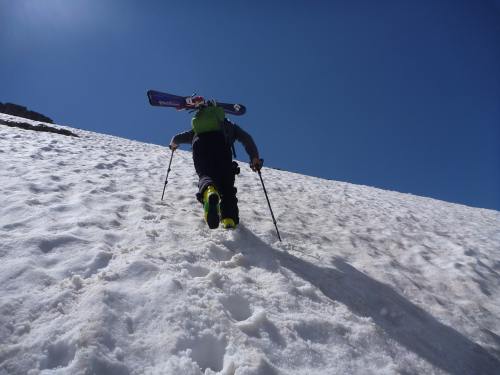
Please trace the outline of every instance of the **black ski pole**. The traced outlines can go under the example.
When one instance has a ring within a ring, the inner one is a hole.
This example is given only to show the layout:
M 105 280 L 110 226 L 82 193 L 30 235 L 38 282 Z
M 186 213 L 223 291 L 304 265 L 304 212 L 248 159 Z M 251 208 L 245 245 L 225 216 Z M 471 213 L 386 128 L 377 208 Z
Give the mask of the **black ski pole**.
M 173 157 L 175 150 L 176 149 L 173 149 L 171 155 L 171 157 L 169 163 L 166 177 L 164 186 L 161 200 L 163 200 L 165 191 L 168 181 L 168 177 L 171 170 L 171 165 Z
M 260 169 L 258 171 L 258 175 L 259 175 L 266 198 L 271 214 L 273 222 L 275 226 L 278 238 L 280 242 L 282 241 L 280 235 L 277 225 L 277 223 L 272 209 L 271 206 L 266 189 L 263 181 Z

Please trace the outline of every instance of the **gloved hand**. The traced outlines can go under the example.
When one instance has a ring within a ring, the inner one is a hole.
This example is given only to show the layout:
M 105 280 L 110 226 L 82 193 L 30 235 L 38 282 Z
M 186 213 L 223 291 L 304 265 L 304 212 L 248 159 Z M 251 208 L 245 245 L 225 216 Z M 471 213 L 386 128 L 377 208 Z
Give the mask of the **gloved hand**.
M 170 150 L 175 151 L 179 146 L 175 143 L 172 142 L 169 146 Z
M 253 171 L 256 172 L 260 171 L 260 170 L 262 167 L 263 163 L 263 159 L 261 159 L 257 157 L 254 157 L 250 163 L 250 166 Z

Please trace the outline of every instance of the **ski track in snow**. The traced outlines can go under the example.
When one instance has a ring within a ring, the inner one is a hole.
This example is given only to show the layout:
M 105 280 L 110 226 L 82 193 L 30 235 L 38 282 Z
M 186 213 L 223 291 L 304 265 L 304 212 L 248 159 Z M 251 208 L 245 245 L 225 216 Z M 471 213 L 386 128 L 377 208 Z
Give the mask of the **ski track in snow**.
M 162 147 L 74 129 L 80 138 L 30 131 L 0 126 L 0 292 L 0 374 L 245 374 L 499 374 L 500 369 L 500 213 L 414 196 L 263 168 L 263 174 L 284 243 L 278 242 L 259 179 L 243 162 L 237 180 L 241 225 L 236 231 L 209 230 L 203 222 L 201 208 L 195 199 L 196 179 L 189 151 L 175 153 L 164 200 L 160 200 L 170 151 Z M 2 119 L 17 119 L 0 113 Z

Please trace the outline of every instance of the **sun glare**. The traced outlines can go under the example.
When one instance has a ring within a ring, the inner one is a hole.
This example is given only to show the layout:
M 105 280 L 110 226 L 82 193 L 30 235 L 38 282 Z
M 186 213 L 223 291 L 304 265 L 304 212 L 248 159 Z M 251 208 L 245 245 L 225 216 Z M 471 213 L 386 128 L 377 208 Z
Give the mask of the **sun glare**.
M 48 26 L 50 25 L 60 27 L 67 29 L 76 29 L 91 25 L 103 16 L 103 7 L 102 2 L 97 1 L 73 0 L 69 1 L 65 0 L 17 0 L 19 16 L 23 20 L 32 23 L 36 23 Z

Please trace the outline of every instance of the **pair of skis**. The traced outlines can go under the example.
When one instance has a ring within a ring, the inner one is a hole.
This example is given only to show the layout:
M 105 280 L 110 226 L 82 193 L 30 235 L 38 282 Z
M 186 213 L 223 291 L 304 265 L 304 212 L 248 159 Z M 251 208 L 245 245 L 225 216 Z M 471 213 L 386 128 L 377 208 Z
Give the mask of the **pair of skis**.
M 150 105 L 155 106 L 170 107 L 179 110 L 195 110 L 207 105 L 210 102 L 201 96 L 181 96 L 175 95 L 153 90 L 149 90 L 147 93 Z M 224 109 L 225 113 L 233 115 L 243 115 L 246 111 L 246 107 L 241 104 L 235 104 L 216 102 L 216 105 Z

